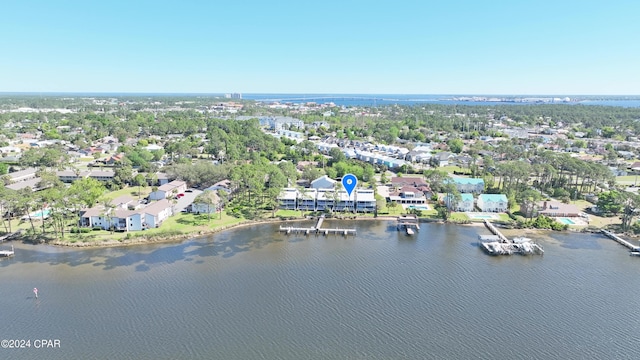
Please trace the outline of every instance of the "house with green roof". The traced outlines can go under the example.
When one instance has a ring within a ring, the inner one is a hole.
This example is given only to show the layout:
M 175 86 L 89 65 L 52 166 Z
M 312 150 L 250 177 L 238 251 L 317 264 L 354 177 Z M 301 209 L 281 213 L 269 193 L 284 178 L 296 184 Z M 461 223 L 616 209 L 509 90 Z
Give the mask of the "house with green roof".
M 477 205 L 479 209 L 483 212 L 506 212 L 508 208 L 508 201 L 506 195 L 502 194 L 482 194 L 478 196 Z
M 468 193 L 460 194 L 460 199 L 457 201 L 455 201 L 453 195 L 449 194 L 445 195 L 445 203 L 449 209 L 453 211 L 466 212 L 470 212 L 474 210 L 474 199 L 473 194 Z

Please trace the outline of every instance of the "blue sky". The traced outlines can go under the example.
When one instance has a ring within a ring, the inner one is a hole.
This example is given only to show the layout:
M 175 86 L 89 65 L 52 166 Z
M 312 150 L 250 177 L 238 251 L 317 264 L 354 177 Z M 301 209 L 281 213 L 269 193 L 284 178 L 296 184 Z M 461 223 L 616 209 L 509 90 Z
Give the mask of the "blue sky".
M 0 92 L 51 92 L 328 93 L 446 94 L 619 94 L 640 95 L 640 20 L 640 2 L 633 0 L 593 1 L 589 0 L 489 1 L 362 1 L 358 0 L 292 1 L 154 1 L 138 0 L 120 1 L 23 0 L 4 2 L 0 18 Z

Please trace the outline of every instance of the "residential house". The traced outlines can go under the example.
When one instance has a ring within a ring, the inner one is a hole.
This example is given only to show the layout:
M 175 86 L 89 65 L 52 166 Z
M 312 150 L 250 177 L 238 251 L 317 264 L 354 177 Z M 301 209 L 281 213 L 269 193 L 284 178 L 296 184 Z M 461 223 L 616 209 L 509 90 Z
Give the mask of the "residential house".
M 40 187 L 40 183 L 42 179 L 38 177 L 18 182 L 15 182 L 5 186 L 5 188 L 10 189 L 16 191 L 26 188 L 30 188 L 32 191 L 36 191 L 41 190 L 44 188 Z
M 355 208 L 357 212 L 372 212 L 376 210 L 376 201 L 374 191 L 373 189 L 356 189 L 355 192 L 355 200 L 356 204 Z
M 60 181 L 64 182 L 65 183 L 70 183 L 72 182 L 80 179 L 89 176 L 90 172 L 88 171 L 65 170 L 60 170 L 62 171 L 56 171 L 56 174 Z
M 301 120 L 295 118 L 282 116 L 276 116 L 274 117 L 260 117 L 259 120 L 260 125 L 265 127 L 271 130 L 277 131 L 286 128 L 293 128 L 291 127 L 303 128 L 305 123 Z
M 144 222 L 148 228 L 157 228 L 163 222 L 168 218 L 173 215 L 173 208 L 171 203 L 167 199 L 163 199 L 153 203 L 138 212 L 144 215 Z
M 461 193 L 483 193 L 485 185 L 483 178 L 457 178 L 452 178 L 452 180 L 456 186 L 457 190 Z
M 333 189 L 321 189 L 323 188 L 317 190 L 316 203 L 316 211 L 323 211 L 330 210 L 334 209 L 337 195 Z
M 640 171 L 640 162 L 635 162 L 629 166 L 629 169 L 633 171 Z
M 104 160 L 104 163 L 108 165 L 113 165 L 121 161 L 122 159 L 125 155 L 124 153 L 118 153 L 120 154 L 110 156 L 110 157 Z
M 336 201 L 334 209 L 336 211 L 350 211 L 354 209 L 355 205 L 355 200 L 345 191 L 347 190 L 338 190 L 337 193 Z
M 28 180 L 33 179 L 37 177 L 36 173 L 37 173 L 38 169 L 34 168 L 26 168 L 26 169 L 19 171 L 13 172 L 8 174 L 9 178 L 12 183 L 15 183 Z
M 431 152 L 429 151 L 417 151 L 415 149 L 406 154 L 405 160 L 416 163 L 428 163 L 432 156 Z
M 502 194 L 480 194 L 478 197 L 477 204 L 478 208 L 483 212 L 506 212 L 508 209 L 508 201 L 506 195 Z
M 554 201 L 541 201 L 538 205 L 539 207 L 538 214 L 553 217 L 579 217 L 581 212 L 577 206 L 570 204 L 565 204 L 560 202 Z
M 299 210 L 316 211 L 316 205 L 318 190 L 314 188 L 309 189 L 304 189 L 297 200 L 297 209 Z
M 389 196 L 388 201 L 393 202 L 400 204 L 406 204 L 421 205 L 425 204 L 427 199 L 423 191 L 415 187 L 406 185 L 402 187 L 397 191 L 390 193 Z
M 169 179 L 168 174 L 161 172 L 157 172 L 155 175 L 157 180 L 157 184 L 160 186 L 164 185 L 170 182 Z M 156 185 L 154 184 L 149 184 L 152 185 Z
M 299 132 L 283 129 L 278 129 L 280 130 L 276 130 L 276 134 L 285 137 L 296 140 L 300 140 L 301 141 L 305 139 L 305 134 L 301 132 Z
M 149 198 L 151 200 L 160 200 L 169 198 L 175 196 L 180 193 L 183 193 L 187 189 L 186 182 L 178 180 L 173 181 L 168 183 L 160 186 L 157 190 L 150 193 Z
M 393 187 L 412 186 L 418 188 L 416 187 L 428 186 L 428 184 L 420 177 L 392 177 L 391 179 L 391 183 Z
M 452 194 L 447 194 L 444 200 L 447 207 L 453 211 L 470 212 L 474 210 L 474 199 L 473 194 L 469 193 L 460 194 L 460 200 L 455 202 Z
M 430 161 L 433 165 L 437 167 L 441 167 L 448 166 L 450 162 L 450 160 L 454 155 L 448 152 L 441 152 L 435 154 L 431 157 Z
M 89 148 L 80 149 L 79 152 L 84 156 L 92 156 L 97 153 L 98 154 L 100 154 L 104 151 L 100 148 L 96 147 L 87 147 Z
M 337 181 L 330 178 L 326 175 L 323 176 L 314 180 L 310 184 L 312 188 L 319 189 L 334 189 L 335 185 Z
M 111 201 L 111 203 L 115 208 L 122 209 L 129 209 L 133 210 L 134 209 L 138 206 L 138 202 L 135 199 L 128 195 L 123 195 L 121 196 L 116 198 Z
M 210 204 L 198 202 L 194 201 L 191 205 L 191 212 L 197 214 L 210 213 L 214 213 L 221 209 L 222 204 L 220 203 L 220 199 L 215 190 L 206 189 L 202 192 L 203 196 L 207 196 L 211 199 L 212 203 Z
M 278 197 L 279 207 L 286 210 L 296 210 L 297 208 L 298 190 L 295 188 L 284 188 L 281 192 Z
M 131 209 L 131 204 L 136 205 L 134 200 L 129 197 L 121 197 L 112 201 L 113 208 L 107 210 L 102 206 L 97 206 L 81 211 L 80 226 L 87 227 L 97 227 L 106 230 L 113 229 L 119 231 L 136 231 L 158 227 L 165 220 L 173 214 L 171 203 L 166 200 L 161 200 L 153 203 L 142 209 Z
M 146 228 L 142 214 L 138 212 L 126 209 L 118 208 L 115 209 L 111 218 L 111 223 L 115 230 L 120 231 L 138 231 L 142 230 Z
M 103 207 L 98 206 L 87 209 L 81 211 L 80 220 L 80 226 L 85 227 L 98 227 L 107 230 L 110 228 L 111 224 L 106 215 Z
M 113 180 L 115 175 L 114 171 L 94 170 L 92 170 L 89 174 L 88 176 L 96 180 L 103 182 L 111 181 Z

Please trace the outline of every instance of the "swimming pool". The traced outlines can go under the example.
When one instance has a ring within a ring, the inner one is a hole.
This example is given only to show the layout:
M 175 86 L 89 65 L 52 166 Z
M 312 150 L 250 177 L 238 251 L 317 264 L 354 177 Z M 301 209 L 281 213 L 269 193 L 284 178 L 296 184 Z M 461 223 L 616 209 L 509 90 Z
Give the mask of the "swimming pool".
M 561 217 L 563 218 L 558 218 L 558 221 L 562 223 L 563 224 L 571 225 L 575 224 L 575 222 L 568 218 L 567 218 Z
M 41 210 L 31 213 L 30 216 L 35 218 L 39 218 L 43 217 L 44 218 L 48 217 L 50 213 L 50 209 L 43 209 L 45 210 Z
M 425 211 L 429 210 L 429 207 L 425 205 L 409 205 L 408 208 L 409 209 L 423 210 Z

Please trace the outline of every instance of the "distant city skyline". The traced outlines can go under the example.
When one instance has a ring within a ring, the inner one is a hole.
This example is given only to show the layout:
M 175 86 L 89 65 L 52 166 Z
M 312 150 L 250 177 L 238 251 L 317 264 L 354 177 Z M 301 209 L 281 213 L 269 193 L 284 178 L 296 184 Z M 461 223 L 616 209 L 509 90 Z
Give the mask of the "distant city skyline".
M 609 2 L 567 0 L 562 2 L 543 0 L 528 4 L 501 0 L 487 2 L 467 1 L 436 2 L 422 1 L 403 1 L 379 4 L 361 0 L 309 2 L 283 0 L 274 2 L 251 1 L 222 3 L 203 1 L 174 2 L 144 0 L 131 2 L 118 0 L 104 2 L 31 0 L 4 4 L 0 44 L 4 51 L 0 61 L 0 92 L 119 93 L 192 93 L 215 94 L 235 93 L 312 94 L 462 94 L 497 95 L 640 95 L 640 49 L 635 45 L 640 28 L 637 18 L 640 2 L 625 0 Z

